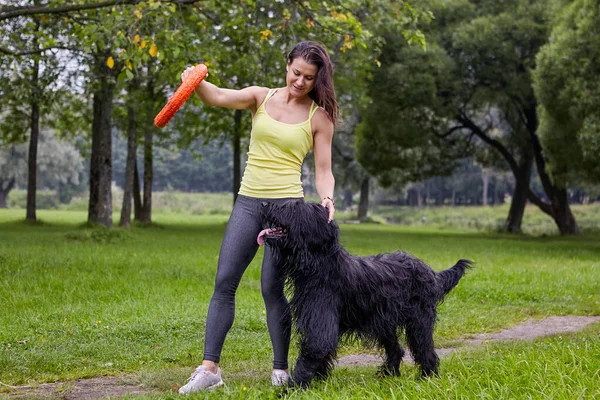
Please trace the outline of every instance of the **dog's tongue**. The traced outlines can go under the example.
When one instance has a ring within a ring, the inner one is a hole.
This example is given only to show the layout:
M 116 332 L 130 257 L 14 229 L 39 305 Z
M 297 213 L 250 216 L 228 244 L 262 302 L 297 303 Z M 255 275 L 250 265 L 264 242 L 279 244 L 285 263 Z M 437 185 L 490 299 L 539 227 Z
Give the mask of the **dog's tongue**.
M 264 229 L 258 234 L 257 238 L 257 242 L 259 246 L 265 245 L 264 244 L 264 236 L 271 230 L 269 229 Z
M 273 229 L 274 228 L 268 228 L 263 230 L 258 234 L 257 241 L 257 242 L 259 245 L 260 246 L 264 245 L 264 236 L 273 233 L 278 232 L 282 229 L 277 228 Z

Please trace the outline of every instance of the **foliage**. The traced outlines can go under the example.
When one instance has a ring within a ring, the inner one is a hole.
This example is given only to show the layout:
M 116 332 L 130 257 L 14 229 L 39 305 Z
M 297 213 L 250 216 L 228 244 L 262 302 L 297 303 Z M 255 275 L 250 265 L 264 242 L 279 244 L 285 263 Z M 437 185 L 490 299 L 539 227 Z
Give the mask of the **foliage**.
M 550 166 L 550 171 L 555 181 L 565 182 L 581 180 L 596 183 L 600 183 L 600 164 L 598 155 L 600 151 L 600 86 L 597 66 L 600 62 L 600 6 L 597 1 L 579 0 L 568 5 L 559 16 L 548 43 L 542 47 L 537 57 L 537 66 L 534 76 L 534 88 L 540 104 L 538 111 L 540 115 L 540 134 Z
M 47 187 L 56 187 L 60 185 L 79 185 L 84 166 L 82 157 L 75 147 L 69 143 L 56 139 L 51 131 L 41 131 L 38 154 L 38 186 L 42 188 Z M 22 187 L 26 186 L 28 144 L 21 144 L 5 148 L 0 148 L 0 180 L 7 180 L 14 177 L 18 185 Z
M 465 155 L 435 134 L 444 131 L 448 125 L 448 118 L 451 114 L 445 94 L 450 92 L 454 83 L 452 75 L 452 60 L 435 44 L 430 43 L 427 51 L 417 47 L 406 46 L 398 37 L 391 34 L 380 58 L 382 66 L 374 76 L 370 86 L 370 95 L 372 102 L 366 107 L 356 140 L 357 156 L 362 165 L 373 175 L 378 177 L 382 186 L 401 185 L 410 181 L 419 181 L 435 176 L 449 175 L 456 166 L 459 158 Z
M 0 104 L 0 113 L 4 115 L 0 122 L 0 138 L 6 143 L 19 143 L 25 141 L 28 136 L 31 122 L 32 104 L 37 103 L 40 107 L 42 116 L 48 112 L 49 108 L 55 100 L 56 92 L 60 85 L 57 78 L 65 72 L 60 61 L 60 50 L 56 39 L 61 33 L 58 27 L 64 24 L 64 20 L 51 20 L 45 17 L 29 18 L 22 17 L 11 19 L 0 25 L 0 92 L 2 100 Z M 24 0 L 20 2 L 32 6 L 39 2 L 32 0 Z

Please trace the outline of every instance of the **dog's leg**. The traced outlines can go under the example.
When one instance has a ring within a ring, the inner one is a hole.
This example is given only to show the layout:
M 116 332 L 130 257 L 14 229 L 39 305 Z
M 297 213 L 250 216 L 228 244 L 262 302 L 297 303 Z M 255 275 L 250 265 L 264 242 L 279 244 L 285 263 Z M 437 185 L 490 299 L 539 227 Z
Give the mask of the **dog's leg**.
M 310 315 L 305 315 L 297 321 L 299 330 L 301 335 L 300 346 L 300 353 L 293 372 L 293 383 L 302 387 L 307 387 L 316 375 L 326 376 L 333 366 L 338 345 L 338 338 L 339 324 L 335 307 L 324 307 L 317 308 L 311 305 Z M 327 298 L 322 296 L 320 299 Z
M 293 373 L 293 384 L 305 388 L 309 386 L 313 379 L 321 380 L 326 378 L 329 374 L 331 370 L 331 365 L 333 365 L 334 357 L 332 356 L 327 356 L 326 359 L 308 358 L 310 357 L 299 356 L 296 363 Z
M 317 368 L 315 372 L 315 379 L 321 380 L 325 380 L 328 376 L 333 368 L 334 362 L 334 361 L 333 357 L 323 360 Z
M 397 334 L 395 331 L 384 336 L 379 337 L 378 341 L 385 350 L 386 354 L 386 359 L 383 365 L 379 369 L 378 373 L 384 376 L 400 376 L 400 364 L 404 356 L 405 352 L 399 342 Z
M 420 365 L 422 376 L 426 377 L 432 375 L 438 375 L 439 358 L 436 353 L 434 347 L 433 335 L 435 316 L 435 311 L 426 316 L 422 314 L 417 318 L 412 320 L 407 324 L 406 331 L 407 342 L 416 363 Z

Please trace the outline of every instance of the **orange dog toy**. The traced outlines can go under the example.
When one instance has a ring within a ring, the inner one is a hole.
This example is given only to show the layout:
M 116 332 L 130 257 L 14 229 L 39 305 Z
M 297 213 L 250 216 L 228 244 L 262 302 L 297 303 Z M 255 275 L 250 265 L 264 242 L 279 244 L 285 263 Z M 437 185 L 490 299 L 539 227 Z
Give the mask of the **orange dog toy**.
M 189 74 L 166 104 L 154 119 L 154 124 L 159 128 L 163 128 L 168 123 L 178 110 L 192 94 L 196 88 L 206 76 L 208 72 L 207 67 L 203 64 L 197 64 Z

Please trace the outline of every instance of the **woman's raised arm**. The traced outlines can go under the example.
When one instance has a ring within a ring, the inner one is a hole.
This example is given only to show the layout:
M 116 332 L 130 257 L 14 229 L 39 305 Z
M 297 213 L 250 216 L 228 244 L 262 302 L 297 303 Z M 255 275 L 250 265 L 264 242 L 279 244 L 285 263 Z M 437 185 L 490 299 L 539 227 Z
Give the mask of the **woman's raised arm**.
M 254 112 L 256 110 L 258 98 L 263 98 L 268 89 L 263 87 L 253 86 L 238 90 L 220 88 L 213 84 L 204 80 L 196 87 L 195 92 L 201 100 L 201 101 L 210 106 L 217 106 L 235 109 L 250 109 Z M 192 67 L 190 67 L 183 72 L 181 78 L 184 80 Z

